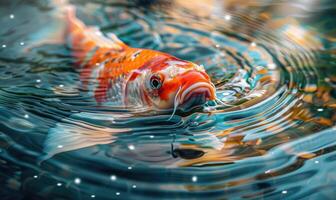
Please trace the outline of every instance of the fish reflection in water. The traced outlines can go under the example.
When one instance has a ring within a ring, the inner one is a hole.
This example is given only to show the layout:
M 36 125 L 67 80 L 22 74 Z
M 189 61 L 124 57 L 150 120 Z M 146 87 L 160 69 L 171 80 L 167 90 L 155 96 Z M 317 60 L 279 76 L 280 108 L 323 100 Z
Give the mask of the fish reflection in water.
M 36 45 L 44 39 L 60 32 L 64 16 L 58 16 L 54 4 L 41 1 L 19 5 L 16 12 L 6 14 L 6 20 L 0 22 L 4 28 L 0 33 L 1 53 L 0 128 L 0 175 L 6 173 L 4 187 L 14 194 L 4 194 L 13 199 L 13 195 L 32 196 L 42 200 L 52 196 L 65 198 L 130 199 L 188 199 L 256 198 L 295 199 L 333 197 L 335 182 L 335 113 L 335 41 L 332 12 L 335 3 L 315 1 L 202 1 L 140 1 L 71 1 L 78 11 L 76 15 L 87 26 L 98 26 L 103 35 L 113 33 L 128 46 L 141 49 L 150 49 L 192 62 L 197 69 L 202 66 L 216 88 L 217 104 L 209 102 L 189 110 L 180 110 L 163 112 L 143 106 L 122 107 L 116 104 L 98 103 L 93 90 L 102 79 L 96 77 L 82 76 L 78 73 L 78 58 L 71 43 Z M 31 19 L 24 21 L 20 12 L 27 14 Z M 135 51 L 130 54 L 134 57 L 142 56 Z M 158 75 L 152 85 L 158 87 L 157 81 Z M 20 51 L 35 45 L 27 52 Z M 83 87 L 86 78 L 88 83 L 87 88 Z M 190 95 L 187 99 L 192 99 L 198 95 Z

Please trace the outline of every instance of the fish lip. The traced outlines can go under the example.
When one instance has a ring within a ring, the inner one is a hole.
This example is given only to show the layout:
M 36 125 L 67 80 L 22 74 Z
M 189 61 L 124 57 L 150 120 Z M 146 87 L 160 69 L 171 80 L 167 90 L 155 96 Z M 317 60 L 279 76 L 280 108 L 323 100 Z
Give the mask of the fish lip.
M 188 102 L 189 99 L 195 94 L 204 94 L 205 96 L 205 101 L 204 103 L 209 100 L 212 100 L 213 98 L 214 93 L 215 89 L 214 89 L 212 84 L 210 84 L 207 82 L 197 82 L 188 87 L 181 93 L 180 98 L 179 97 L 180 103 L 178 104 L 182 105 Z

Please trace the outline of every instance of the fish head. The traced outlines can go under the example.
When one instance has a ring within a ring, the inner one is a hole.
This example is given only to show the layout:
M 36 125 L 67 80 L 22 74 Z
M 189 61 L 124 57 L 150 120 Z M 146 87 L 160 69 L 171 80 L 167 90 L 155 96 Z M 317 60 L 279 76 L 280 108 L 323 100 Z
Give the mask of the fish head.
M 202 66 L 190 62 L 174 59 L 169 60 L 165 60 L 160 63 L 156 63 L 153 67 L 149 67 L 143 71 L 141 78 L 142 78 L 141 83 L 139 87 L 143 103 L 151 107 L 155 110 L 168 110 L 180 108 L 180 109 L 187 110 L 204 104 L 210 100 L 215 100 L 216 97 L 215 88 L 208 75 Z

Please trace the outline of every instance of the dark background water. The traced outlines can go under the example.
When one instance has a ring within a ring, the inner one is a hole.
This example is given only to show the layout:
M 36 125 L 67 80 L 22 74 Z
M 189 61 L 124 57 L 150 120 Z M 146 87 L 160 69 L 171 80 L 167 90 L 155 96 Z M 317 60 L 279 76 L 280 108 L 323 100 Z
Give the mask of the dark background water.
M 217 88 L 217 96 L 226 104 L 206 107 L 187 113 L 179 113 L 170 121 L 166 121 L 170 116 L 151 113 L 138 109 L 128 110 L 118 107 L 99 107 L 90 94 L 81 88 L 78 73 L 73 67 L 74 63 L 69 47 L 64 44 L 50 44 L 37 47 L 28 52 L 24 51 L 27 46 L 34 45 L 46 38 L 56 38 L 62 27 L 62 19 L 51 1 L 31 1 L 1 1 L 0 6 L 0 199 L 233 199 L 333 199 L 335 195 L 336 175 L 334 169 L 336 164 L 335 93 L 336 75 L 335 64 L 335 3 L 331 1 L 242 1 L 238 0 L 222 1 L 139 1 L 71 1 L 78 11 L 79 18 L 89 25 L 97 26 L 105 33 L 114 32 L 119 38 L 132 47 L 155 49 L 204 65 Z M 96 145 L 58 154 L 51 158 L 42 160 L 48 134 L 53 130 L 61 130 L 59 134 L 71 134 L 69 130 L 75 130 L 82 134 L 95 132 L 97 135 L 114 132 L 114 143 Z

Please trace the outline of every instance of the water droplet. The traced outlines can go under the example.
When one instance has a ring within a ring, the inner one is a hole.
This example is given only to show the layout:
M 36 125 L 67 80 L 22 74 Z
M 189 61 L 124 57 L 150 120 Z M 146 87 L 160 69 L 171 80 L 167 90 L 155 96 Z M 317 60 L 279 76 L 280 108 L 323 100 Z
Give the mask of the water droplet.
M 192 182 L 197 182 L 198 179 L 197 176 L 193 176 L 192 178 Z
M 231 20 L 231 15 L 225 15 L 225 20 Z
M 272 70 L 276 69 L 276 65 L 273 63 L 269 63 L 267 66 L 268 68 Z
M 113 181 L 114 181 L 118 178 L 114 175 L 113 175 L 109 178 Z
M 81 179 L 79 178 L 75 178 L 74 180 L 75 184 L 80 184 L 81 183 Z
M 134 145 L 130 145 L 127 147 L 131 150 L 134 150 L 135 148 L 135 146 Z

